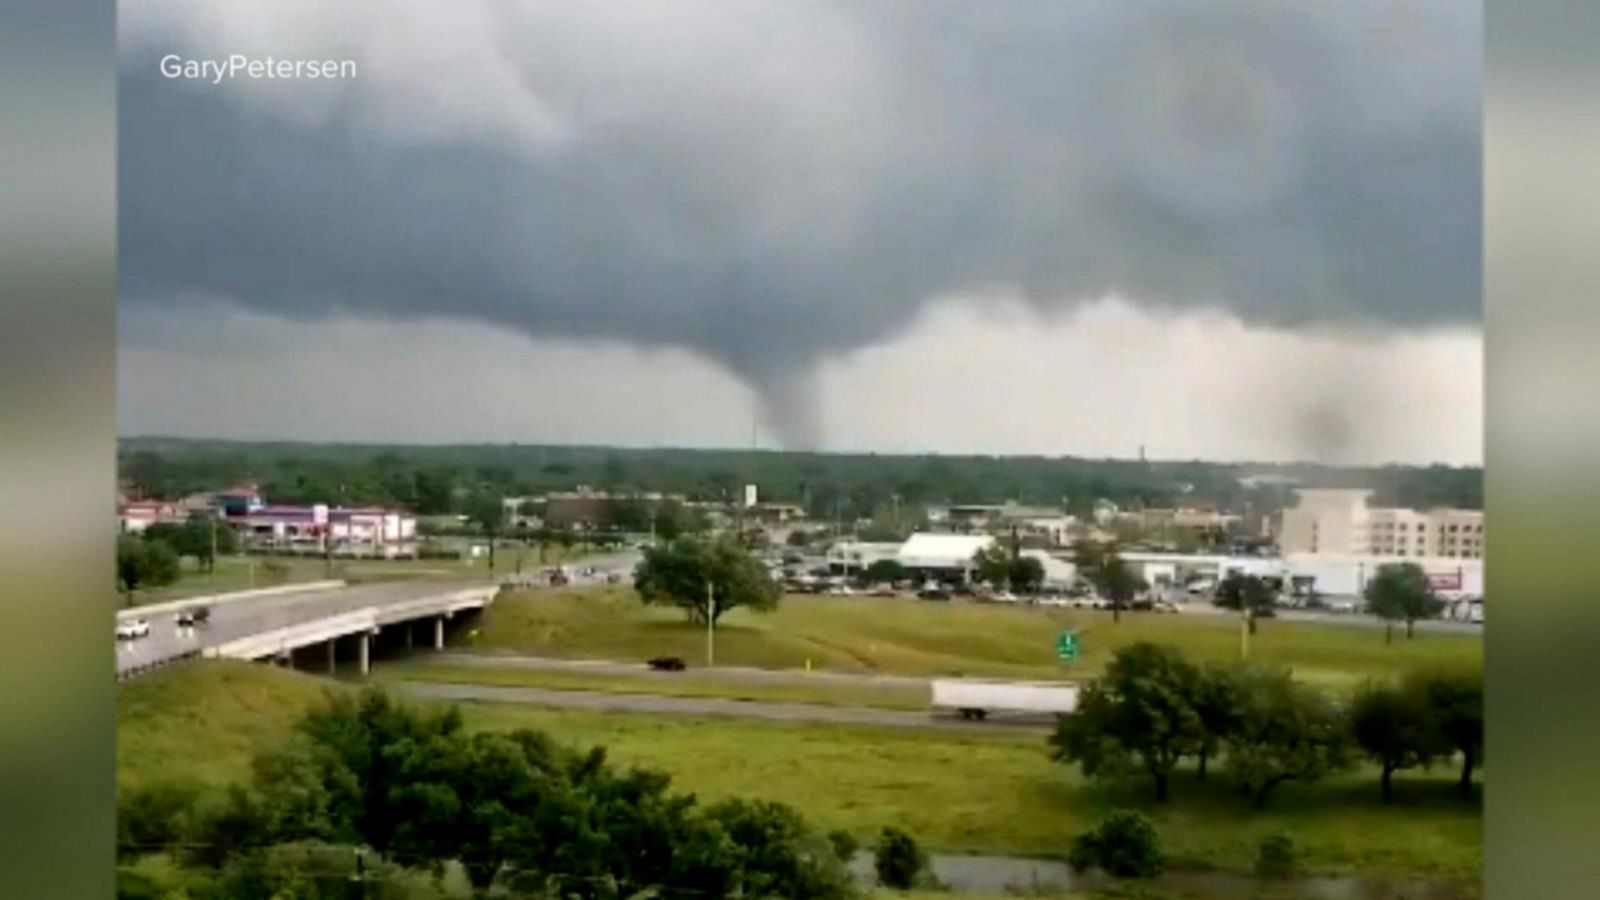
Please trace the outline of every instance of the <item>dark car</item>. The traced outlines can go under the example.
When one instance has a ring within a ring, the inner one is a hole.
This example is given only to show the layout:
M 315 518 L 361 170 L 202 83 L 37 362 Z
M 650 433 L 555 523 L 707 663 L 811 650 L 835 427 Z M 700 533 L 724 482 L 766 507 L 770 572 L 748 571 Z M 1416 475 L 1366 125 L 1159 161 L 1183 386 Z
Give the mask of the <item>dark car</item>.
M 653 658 L 647 661 L 647 665 L 653 670 L 660 671 L 683 671 L 686 667 L 686 663 L 682 658 L 674 656 L 667 656 Z
M 946 601 L 950 600 L 952 596 L 949 591 L 942 589 L 926 589 L 919 592 L 917 596 L 921 599 L 926 600 L 933 600 Z
M 176 622 L 179 627 L 192 627 L 205 624 L 209 619 L 209 608 L 202 606 L 181 610 L 176 617 Z

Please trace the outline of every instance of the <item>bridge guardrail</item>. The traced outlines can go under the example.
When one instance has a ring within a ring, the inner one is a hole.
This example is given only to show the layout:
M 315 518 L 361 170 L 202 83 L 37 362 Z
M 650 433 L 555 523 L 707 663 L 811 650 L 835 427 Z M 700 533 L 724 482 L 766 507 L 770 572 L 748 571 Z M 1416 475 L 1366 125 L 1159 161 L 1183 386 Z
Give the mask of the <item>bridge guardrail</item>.
M 348 586 L 345 580 L 334 580 L 294 583 L 250 590 L 197 596 L 159 603 L 132 607 L 117 611 L 116 618 L 119 623 L 143 617 L 157 616 L 195 606 L 213 606 L 243 600 L 283 594 L 337 589 Z

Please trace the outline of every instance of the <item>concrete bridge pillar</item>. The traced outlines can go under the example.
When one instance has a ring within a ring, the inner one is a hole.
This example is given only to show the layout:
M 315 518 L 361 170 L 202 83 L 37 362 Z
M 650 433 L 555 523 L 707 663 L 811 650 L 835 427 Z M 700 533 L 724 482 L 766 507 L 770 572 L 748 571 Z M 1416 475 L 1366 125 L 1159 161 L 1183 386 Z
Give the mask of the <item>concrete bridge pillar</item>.
M 370 670 L 370 648 L 371 636 L 368 632 L 363 632 L 358 636 L 359 644 L 359 673 L 364 676 L 369 674 Z
M 331 638 L 327 643 L 327 656 L 328 674 L 332 676 L 337 674 L 337 638 Z
M 433 626 L 433 643 L 435 651 L 444 649 L 444 616 L 439 616 L 434 619 Z
M 413 647 L 413 634 L 414 628 L 412 622 L 408 621 L 402 624 L 402 628 L 404 636 L 404 646 L 409 652 Z

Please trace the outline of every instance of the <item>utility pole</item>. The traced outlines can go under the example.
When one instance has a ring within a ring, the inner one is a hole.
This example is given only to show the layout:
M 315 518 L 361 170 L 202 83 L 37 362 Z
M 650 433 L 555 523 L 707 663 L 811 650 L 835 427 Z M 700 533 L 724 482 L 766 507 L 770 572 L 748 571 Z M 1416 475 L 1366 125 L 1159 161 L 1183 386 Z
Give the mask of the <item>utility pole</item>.
M 709 578 L 705 579 L 707 600 L 707 639 L 706 664 L 708 668 L 713 667 L 714 663 L 714 623 L 716 615 L 716 604 L 714 590 L 712 582 Z
M 1248 603 L 1241 603 L 1241 626 L 1240 638 L 1241 660 L 1247 659 L 1249 650 L 1249 614 Z
M 208 583 L 210 592 L 215 595 L 215 562 L 217 555 L 217 542 L 216 519 L 214 512 L 209 518 L 210 524 L 210 556 L 208 562 Z

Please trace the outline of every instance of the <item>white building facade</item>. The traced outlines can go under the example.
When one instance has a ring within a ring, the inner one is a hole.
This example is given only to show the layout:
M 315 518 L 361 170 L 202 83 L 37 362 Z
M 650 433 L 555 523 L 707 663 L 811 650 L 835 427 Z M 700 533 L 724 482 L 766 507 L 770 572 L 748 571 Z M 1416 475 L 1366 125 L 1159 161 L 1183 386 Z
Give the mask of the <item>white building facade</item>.
M 1482 511 L 1439 507 L 1425 511 L 1370 506 L 1371 491 L 1355 489 L 1300 489 L 1298 506 L 1283 511 L 1279 539 L 1280 552 L 1285 556 L 1369 556 L 1400 559 L 1440 558 L 1466 560 L 1482 560 L 1484 548 L 1484 519 Z

